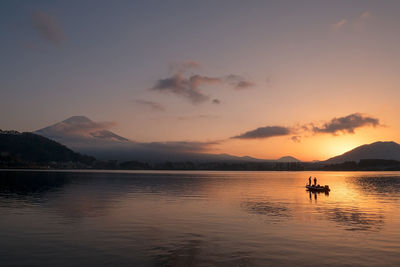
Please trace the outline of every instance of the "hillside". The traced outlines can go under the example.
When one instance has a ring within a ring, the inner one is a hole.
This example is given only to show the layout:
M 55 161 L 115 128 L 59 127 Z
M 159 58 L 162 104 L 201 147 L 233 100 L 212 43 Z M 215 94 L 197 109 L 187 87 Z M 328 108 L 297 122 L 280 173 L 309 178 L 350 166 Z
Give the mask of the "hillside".
M 275 161 L 280 162 L 301 162 L 301 161 L 294 157 L 290 156 L 286 156 L 282 157 Z
M 41 165 L 52 162 L 59 163 L 65 163 L 70 162 L 84 164 L 89 164 L 95 160 L 93 157 L 86 156 L 76 153 L 63 145 L 42 136 L 31 133 L 21 133 L 14 131 L 0 131 L 0 162 L 7 167 L 11 167 L 14 165 L 32 165 L 30 164 Z
M 342 163 L 348 161 L 355 161 L 357 162 L 363 159 L 373 159 L 396 160 L 400 161 L 400 145 L 394 142 L 375 142 L 375 143 L 363 145 L 355 148 L 341 155 L 329 159 L 323 162 L 329 164 Z

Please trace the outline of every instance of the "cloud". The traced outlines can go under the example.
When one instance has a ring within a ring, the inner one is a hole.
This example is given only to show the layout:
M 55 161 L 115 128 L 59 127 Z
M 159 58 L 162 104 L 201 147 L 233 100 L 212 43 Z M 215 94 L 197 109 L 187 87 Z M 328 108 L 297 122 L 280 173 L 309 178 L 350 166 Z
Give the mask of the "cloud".
M 341 19 L 341 20 L 333 24 L 332 23 L 332 27 L 334 30 L 338 30 L 343 27 L 344 27 L 345 23 L 346 25 L 348 21 L 346 20 L 348 19 Z
M 149 107 L 154 110 L 159 111 L 165 111 L 165 107 L 161 104 L 156 102 L 145 100 L 138 99 L 134 101 L 136 102 L 136 103 L 141 105 Z
M 363 30 L 367 22 L 370 18 L 372 14 L 368 11 L 364 11 L 363 13 L 358 16 L 349 19 L 343 18 L 337 22 L 331 25 L 333 30 L 337 31 L 348 26 L 352 28 L 352 30 L 357 32 L 358 31 Z
M 226 77 L 226 82 L 230 84 L 233 88 L 238 89 L 247 89 L 254 86 L 255 84 L 254 82 L 250 81 L 239 75 L 236 75 L 232 74 L 227 76 Z
M 168 78 L 160 79 L 157 81 L 156 85 L 151 88 L 153 90 L 163 92 L 169 92 L 178 95 L 187 99 L 194 104 L 202 103 L 209 100 L 209 96 L 204 93 L 200 90 L 199 86 L 207 84 L 221 83 L 220 82 L 219 78 L 205 76 L 195 75 L 185 78 L 180 72 Z
M 303 137 L 297 135 L 296 136 L 292 136 L 291 139 L 291 140 L 296 143 L 300 143 L 301 142 L 301 138 Z
M 354 134 L 356 129 L 364 127 L 376 127 L 381 126 L 379 119 L 360 113 L 354 113 L 343 117 L 334 118 L 327 122 L 319 126 L 314 123 L 302 124 L 296 124 L 291 127 L 277 126 L 266 126 L 255 129 L 236 136 L 230 137 L 236 139 L 258 139 L 282 136 L 292 135 L 290 138 L 293 142 L 300 143 L 303 137 L 309 137 L 309 133 L 318 134 L 327 134 L 338 135 L 339 133 L 346 134 Z
M 366 11 L 362 13 L 360 17 L 363 18 L 369 18 L 371 15 L 372 14 L 368 11 Z
M 356 31 L 360 31 L 364 30 L 366 26 L 368 21 L 371 17 L 371 13 L 368 11 L 366 11 L 361 14 L 361 15 L 354 19 L 353 24 L 353 30 Z
M 279 136 L 283 136 L 291 134 L 292 130 L 289 128 L 281 126 L 264 126 L 266 127 L 261 127 L 244 133 L 233 137 L 231 138 L 240 139 L 258 139 L 274 137 Z
M 221 103 L 222 102 L 218 99 L 213 99 L 212 102 L 213 104 L 217 104 L 217 105 Z
M 155 150 L 170 151 L 178 153 L 200 152 L 204 152 L 208 150 L 211 146 L 219 144 L 221 142 L 216 141 L 204 142 L 181 141 L 177 141 L 175 142 L 171 141 L 169 142 L 158 142 L 144 143 L 140 143 L 140 147 L 141 146 L 145 148 Z
M 43 39 L 55 45 L 61 45 L 65 40 L 65 34 L 63 30 L 54 17 L 42 11 L 34 11 L 31 13 L 31 17 L 33 25 Z
M 376 127 L 381 125 L 378 118 L 370 117 L 360 113 L 354 113 L 344 117 L 334 118 L 328 122 L 319 127 L 312 125 L 312 131 L 315 133 L 329 133 L 335 135 L 340 132 L 343 133 L 348 133 L 353 134 L 356 128 L 367 127 L 369 126 Z
M 210 85 L 226 85 L 234 89 L 246 89 L 255 85 L 253 82 L 239 75 L 232 74 L 224 76 L 217 77 L 201 75 L 192 73 L 191 75 L 186 75 L 185 71 L 189 68 L 197 67 L 200 65 L 196 62 L 190 61 L 191 62 L 181 63 L 179 67 L 175 68 L 176 72 L 167 78 L 157 80 L 154 86 L 149 89 L 155 91 L 172 93 L 188 100 L 193 104 L 203 103 L 209 101 L 210 97 L 209 95 L 203 92 L 203 86 Z M 211 102 L 215 105 L 220 103 L 218 99 L 214 99 Z

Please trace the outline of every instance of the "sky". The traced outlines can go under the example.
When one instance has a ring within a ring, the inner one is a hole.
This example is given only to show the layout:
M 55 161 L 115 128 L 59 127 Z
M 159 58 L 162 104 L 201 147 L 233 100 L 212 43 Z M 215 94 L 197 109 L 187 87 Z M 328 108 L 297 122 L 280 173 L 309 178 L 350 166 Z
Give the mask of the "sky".
M 75 115 L 83 115 L 97 122 L 110 122 L 110 130 L 129 139 L 140 142 L 186 141 L 204 145 L 205 152 L 264 158 L 277 158 L 288 155 L 304 160 L 323 160 L 363 144 L 379 141 L 400 141 L 399 76 L 400 62 L 400 1 L 123 1 L 39 1 L 2 1 L 0 5 L 0 73 L 0 128 L 31 132 Z

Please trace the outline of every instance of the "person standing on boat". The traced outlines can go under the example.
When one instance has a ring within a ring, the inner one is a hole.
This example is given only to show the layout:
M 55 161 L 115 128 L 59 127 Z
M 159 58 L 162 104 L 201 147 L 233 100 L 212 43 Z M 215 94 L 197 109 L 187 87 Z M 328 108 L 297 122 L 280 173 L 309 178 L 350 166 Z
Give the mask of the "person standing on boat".
M 317 182 L 317 178 L 315 176 L 314 178 L 314 186 L 316 186 Z
M 311 175 L 309 178 L 309 186 L 311 186 Z

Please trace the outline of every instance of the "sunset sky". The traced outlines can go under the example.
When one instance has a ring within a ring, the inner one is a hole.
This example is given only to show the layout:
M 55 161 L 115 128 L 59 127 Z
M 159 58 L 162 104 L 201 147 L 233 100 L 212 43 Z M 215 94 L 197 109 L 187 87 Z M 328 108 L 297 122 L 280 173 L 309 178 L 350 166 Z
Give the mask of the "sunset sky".
M 1 58 L 0 63 L 0 128 L 24 131 L 33 131 L 75 115 L 83 115 L 97 122 L 110 122 L 110 130 L 129 139 L 140 142 L 163 141 L 188 141 L 201 142 L 207 152 L 266 158 L 277 158 L 288 155 L 304 160 L 323 160 L 363 144 L 378 141 L 400 141 L 400 107 L 400 1 L 52 1 L 3 1 L 0 5 Z

